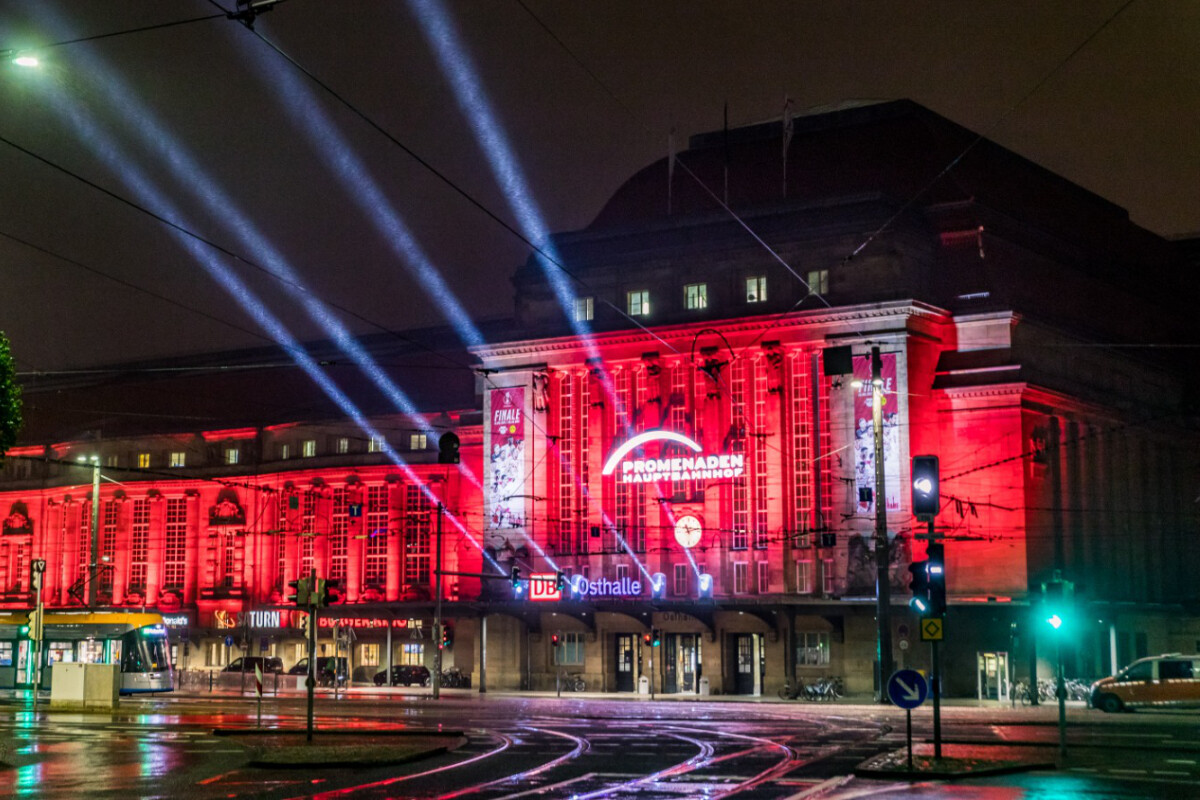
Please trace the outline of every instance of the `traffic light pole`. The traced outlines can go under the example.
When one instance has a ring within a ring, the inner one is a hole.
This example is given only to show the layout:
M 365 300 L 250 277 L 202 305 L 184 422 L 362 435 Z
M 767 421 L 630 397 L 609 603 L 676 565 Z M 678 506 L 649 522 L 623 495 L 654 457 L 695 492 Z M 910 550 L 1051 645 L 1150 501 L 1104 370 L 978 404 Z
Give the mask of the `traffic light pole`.
M 872 405 L 875 478 L 874 500 L 875 508 L 875 548 L 877 575 L 877 702 L 888 703 L 886 683 L 893 671 L 890 614 L 890 563 L 886 524 L 886 493 L 884 459 L 882 364 L 879 347 L 875 346 L 871 350 Z
M 311 743 L 313 739 L 314 727 L 314 702 L 316 679 L 316 636 L 317 626 L 316 605 L 310 602 L 308 606 L 308 675 L 306 680 L 307 696 L 307 742 Z M 335 684 L 337 672 L 337 664 L 335 659 Z
M 941 712 L 940 706 L 941 684 L 941 674 L 938 642 L 936 639 L 931 641 L 931 684 L 933 716 L 933 727 L 935 759 L 942 759 Z M 933 521 L 931 518 L 928 523 L 928 539 L 930 543 L 934 542 L 936 534 Z
M 432 679 L 432 697 L 436 700 L 440 698 L 444 636 L 443 632 L 442 601 L 443 514 L 444 506 L 439 500 L 436 511 L 436 557 L 435 590 L 436 595 L 434 621 L 435 651 L 435 667 Z

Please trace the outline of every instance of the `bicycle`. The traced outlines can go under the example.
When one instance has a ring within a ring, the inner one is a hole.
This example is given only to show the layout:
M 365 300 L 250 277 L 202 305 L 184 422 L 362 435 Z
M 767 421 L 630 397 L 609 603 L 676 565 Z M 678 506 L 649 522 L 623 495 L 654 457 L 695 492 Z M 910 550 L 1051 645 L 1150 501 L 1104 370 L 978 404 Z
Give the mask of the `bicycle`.
M 1011 686 L 1010 698 L 1011 702 L 1014 707 L 1018 701 L 1024 706 L 1029 704 L 1030 700 L 1030 694 L 1029 685 L 1024 681 L 1017 681 Z
M 581 674 L 573 674 L 567 676 L 565 689 L 566 687 L 569 691 L 582 692 L 586 691 L 586 682 Z
M 793 683 L 791 680 L 785 682 L 778 692 L 780 699 L 787 700 L 795 700 L 804 692 L 805 687 L 802 681 L 798 680 Z

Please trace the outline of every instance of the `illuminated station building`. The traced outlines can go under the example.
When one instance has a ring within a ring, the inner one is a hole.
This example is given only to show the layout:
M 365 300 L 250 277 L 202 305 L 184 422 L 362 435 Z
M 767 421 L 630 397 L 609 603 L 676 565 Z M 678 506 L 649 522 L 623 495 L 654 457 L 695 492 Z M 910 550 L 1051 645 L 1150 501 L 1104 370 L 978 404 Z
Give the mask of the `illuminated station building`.
M 1148 653 L 1195 650 L 1200 634 L 1191 564 L 1199 563 L 1195 418 L 1187 403 L 1188 362 L 1171 364 L 1148 345 L 1196 340 L 1185 275 L 1197 260 L 1194 242 L 1169 242 L 1132 224 L 1122 209 L 920 106 L 906 101 L 840 107 L 796 117 L 786 147 L 781 121 L 696 136 L 676 158 L 653 163 L 621 186 L 587 229 L 556 235 L 548 251 L 577 281 L 535 256 L 515 272 L 515 320 L 493 330 L 460 372 L 393 371 L 399 382 L 433 388 L 424 425 L 377 407 L 378 442 L 311 397 L 301 375 L 269 381 L 286 418 L 265 422 L 229 404 L 265 379 L 260 372 L 26 387 L 31 428 L 6 464 L 0 576 L 5 607 L 29 604 L 29 558 L 47 558 L 46 603 L 77 606 L 86 566 L 92 470 L 71 463 L 93 453 L 118 483 L 101 482 L 101 602 L 170 614 L 178 664 L 188 670 L 218 669 L 243 653 L 279 655 L 287 668 L 303 656 L 302 635 L 284 597 L 286 584 L 311 570 L 344 582 L 342 602 L 323 612 L 321 652 L 333 654 L 332 619 L 354 629 L 350 661 L 360 679 L 391 663 L 433 663 L 432 623 L 438 499 L 442 502 L 444 612 L 453 633 L 443 659 L 493 690 L 554 690 L 558 676 L 581 675 L 593 692 L 774 694 L 787 677 L 841 676 L 850 694 L 871 694 L 877 667 L 876 502 L 885 504 L 892 604 L 887 618 L 895 667 L 929 668 L 930 648 L 908 603 L 909 561 L 924 558 L 926 525 L 911 516 L 910 457 L 939 456 L 942 502 L 933 527 L 945 543 L 948 605 L 940 644 L 947 694 L 1007 698 L 1010 678 L 1048 677 L 1060 639 L 1069 676 L 1097 677 Z M 166 404 L 179 419 L 214 418 L 230 424 L 165 429 L 96 411 L 71 439 L 38 419 L 118 399 L 133 384 L 144 407 Z M 875 491 L 871 348 L 881 353 L 884 490 Z M 1076 589 L 1058 634 L 1043 622 L 1042 586 L 1059 574 Z M 461 438 L 461 465 L 437 464 L 437 435 L 450 429 Z M 401 347 L 383 338 L 366 341 L 378 358 Z

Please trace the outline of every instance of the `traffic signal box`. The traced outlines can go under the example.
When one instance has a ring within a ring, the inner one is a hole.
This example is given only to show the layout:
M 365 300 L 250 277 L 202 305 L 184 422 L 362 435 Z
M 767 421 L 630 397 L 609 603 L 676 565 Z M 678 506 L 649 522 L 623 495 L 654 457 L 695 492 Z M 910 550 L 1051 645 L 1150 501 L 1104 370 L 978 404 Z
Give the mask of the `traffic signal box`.
M 1069 624 L 1073 602 L 1074 590 L 1074 583 L 1057 577 L 1050 581 L 1042 584 L 1042 615 L 1044 622 L 1057 632 Z
M 923 521 L 932 521 L 938 513 L 940 500 L 939 487 L 939 461 L 937 456 L 914 456 L 911 463 L 912 471 L 912 512 L 917 519 Z
M 453 643 L 453 638 L 454 632 L 451 624 L 444 621 L 442 622 L 441 645 L 441 649 L 447 649 L 452 647 Z
M 521 581 L 521 572 L 519 567 L 513 566 L 510 573 L 510 581 L 515 594 L 521 594 L 522 590 Z
M 310 587 L 308 577 L 288 582 L 288 586 L 291 592 L 286 598 L 288 602 L 293 603 L 299 606 L 305 606 L 309 605 L 310 599 Z
M 921 617 L 943 617 L 946 612 L 946 576 L 944 558 L 944 545 L 937 542 L 930 542 L 927 547 L 927 560 L 912 562 L 908 568 L 911 574 L 909 586 L 913 596 L 910 601 L 910 607 Z

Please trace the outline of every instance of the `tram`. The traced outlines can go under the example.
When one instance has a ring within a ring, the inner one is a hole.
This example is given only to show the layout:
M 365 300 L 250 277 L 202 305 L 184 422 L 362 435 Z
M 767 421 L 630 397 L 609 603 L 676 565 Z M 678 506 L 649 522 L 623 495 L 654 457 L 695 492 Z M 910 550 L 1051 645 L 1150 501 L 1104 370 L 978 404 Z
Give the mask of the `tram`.
M 173 690 L 174 678 L 170 661 L 166 627 L 161 614 L 152 612 L 113 611 L 48 611 L 44 612 L 41 651 L 40 689 L 49 689 L 52 681 L 52 664 L 60 662 L 120 664 L 122 694 L 166 692 Z M 0 688 L 33 688 L 38 679 L 36 644 L 29 636 L 30 611 L 0 611 Z

